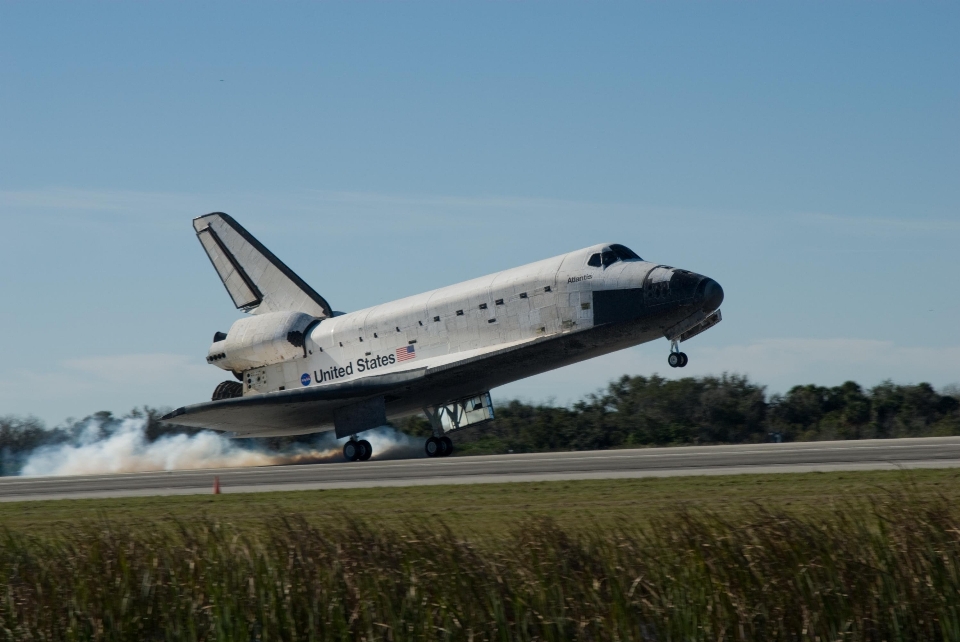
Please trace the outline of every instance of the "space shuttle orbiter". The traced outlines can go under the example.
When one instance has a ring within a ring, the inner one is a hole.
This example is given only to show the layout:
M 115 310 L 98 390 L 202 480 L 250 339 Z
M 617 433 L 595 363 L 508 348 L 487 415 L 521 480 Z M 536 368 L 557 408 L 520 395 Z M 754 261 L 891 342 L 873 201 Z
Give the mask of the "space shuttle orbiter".
M 370 443 L 355 436 L 385 424 L 389 418 L 424 412 L 435 432 L 425 445 L 429 456 L 444 456 L 453 450 L 447 433 L 493 419 L 490 388 L 662 337 L 670 341 L 669 366 L 682 368 L 688 361 L 678 344 L 719 323 L 723 290 L 715 280 L 692 272 L 646 261 L 622 244 L 601 244 L 439 289 L 349 313 L 340 313 L 234 220 L 224 213 L 212 213 L 193 220 L 196 234 L 236 307 L 250 314 L 236 321 L 227 333 L 216 332 L 206 360 L 236 377 L 217 386 L 212 401 L 179 408 L 162 419 L 178 424 L 232 432 L 241 437 L 288 435 L 334 430 L 338 437 L 350 437 L 343 450 L 347 460 L 366 460 L 372 455 Z

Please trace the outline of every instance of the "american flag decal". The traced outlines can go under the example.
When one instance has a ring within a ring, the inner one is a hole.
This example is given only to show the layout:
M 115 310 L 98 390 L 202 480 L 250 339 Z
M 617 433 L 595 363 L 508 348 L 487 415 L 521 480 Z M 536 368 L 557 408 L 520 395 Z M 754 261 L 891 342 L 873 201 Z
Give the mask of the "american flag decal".
M 404 347 L 398 348 L 396 350 L 396 359 L 400 362 L 413 359 L 416 357 L 415 348 L 412 344 Z

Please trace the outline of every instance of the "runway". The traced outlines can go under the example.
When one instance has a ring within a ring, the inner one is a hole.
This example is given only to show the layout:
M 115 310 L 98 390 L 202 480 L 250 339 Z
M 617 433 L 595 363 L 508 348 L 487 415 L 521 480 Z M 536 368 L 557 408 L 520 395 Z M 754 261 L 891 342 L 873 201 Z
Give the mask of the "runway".
M 856 470 L 960 467 L 960 437 L 662 448 L 417 459 L 286 466 L 194 470 L 66 477 L 0 477 L 0 501 L 13 501 L 212 493 L 213 477 L 218 476 L 223 493 L 231 493 L 440 484 L 461 484 L 564 480 Z

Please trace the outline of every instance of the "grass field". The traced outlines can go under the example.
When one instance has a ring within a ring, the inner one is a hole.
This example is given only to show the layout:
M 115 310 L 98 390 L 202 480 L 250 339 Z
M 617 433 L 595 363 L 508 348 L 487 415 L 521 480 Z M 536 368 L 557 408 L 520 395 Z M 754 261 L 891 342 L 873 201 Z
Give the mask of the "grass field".
M 957 472 L 950 470 L 905 471 L 563 482 L 15 503 L 0 504 L 0 640 L 754 640 L 960 640 L 960 517 Z
M 258 527 L 266 517 L 281 514 L 301 514 L 314 524 L 336 522 L 347 514 L 383 525 L 398 525 L 414 520 L 442 519 L 456 533 L 479 536 L 501 533 L 522 518 L 550 517 L 566 530 L 624 521 L 639 524 L 680 506 L 709 509 L 721 513 L 733 513 L 755 505 L 798 513 L 818 511 L 841 502 L 864 501 L 909 487 L 919 496 L 940 495 L 952 501 L 960 500 L 960 469 L 934 469 L 925 470 L 714 476 L 438 486 L 391 487 L 363 489 L 230 494 L 227 487 L 224 494 L 110 499 L 95 499 L 0 503 L 0 526 L 20 532 L 42 534 L 60 526 L 69 528 L 79 522 L 105 519 L 118 524 L 136 525 L 157 521 L 190 520 L 202 516 L 244 527 Z

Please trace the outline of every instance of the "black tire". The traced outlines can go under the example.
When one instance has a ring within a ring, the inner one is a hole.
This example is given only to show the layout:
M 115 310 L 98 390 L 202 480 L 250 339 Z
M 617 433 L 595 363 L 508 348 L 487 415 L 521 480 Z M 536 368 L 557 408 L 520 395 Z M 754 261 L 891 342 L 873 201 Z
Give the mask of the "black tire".
M 365 440 L 361 440 L 357 443 L 362 447 L 362 454 L 358 458 L 359 461 L 367 461 L 371 458 L 372 454 L 372 447 L 369 441 Z
M 442 456 L 442 446 L 440 441 L 435 437 L 429 437 L 425 444 L 425 452 L 428 457 L 435 457 Z
M 357 461 L 362 453 L 362 448 L 357 441 L 351 441 L 346 442 L 343 449 L 344 458 L 348 461 Z
M 448 453 L 449 448 L 447 443 L 444 437 L 437 438 L 439 446 L 439 451 L 437 454 L 438 457 L 445 457 Z
M 443 452 L 442 456 L 446 457 L 453 453 L 454 447 L 452 440 L 447 436 L 443 436 L 440 440 L 443 445 Z
M 680 353 L 672 352 L 668 355 L 668 363 L 670 367 L 675 368 L 680 367 L 681 360 Z
M 233 398 L 238 398 L 242 396 L 243 391 L 243 387 L 242 383 L 234 381 L 224 381 L 217 386 L 214 391 L 211 400 L 214 401 Z
M 686 366 L 688 362 L 688 358 L 686 354 L 681 352 L 682 353 L 679 353 L 681 358 L 681 362 L 678 367 L 682 368 Z

